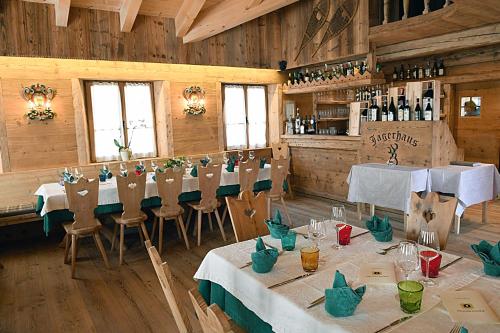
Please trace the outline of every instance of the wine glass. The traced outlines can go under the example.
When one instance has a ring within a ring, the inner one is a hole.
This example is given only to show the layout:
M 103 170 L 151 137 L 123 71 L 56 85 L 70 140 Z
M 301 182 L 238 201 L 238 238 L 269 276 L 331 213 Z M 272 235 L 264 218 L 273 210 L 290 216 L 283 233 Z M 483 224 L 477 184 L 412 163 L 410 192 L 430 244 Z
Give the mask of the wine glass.
M 227 165 L 229 161 L 228 153 L 226 152 L 223 153 L 223 158 L 224 164 L 225 164 Z
M 127 167 L 125 163 L 120 163 L 120 173 L 123 177 L 124 176 L 127 174 Z
M 243 151 L 238 151 L 238 157 L 239 161 L 243 161 L 244 156 Z
M 320 218 L 311 218 L 308 227 L 308 238 L 312 240 L 315 248 L 317 248 L 319 244 L 320 240 L 324 239 L 325 238 L 327 234 L 326 229 L 325 220 Z
M 187 157 L 186 160 L 186 166 L 189 168 L 187 169 L 191 169 L 193 165 L 192 159 L 189 157 Z
M 418 240 L 418 244 L 436 251 L 420 251 L 419 253 L 420 257 L 425 261 L 426 273 L 425 278 L 419 281 L 426 286 L 436 286 L 437 282 L 434 281 L 429 278 L 429 265 L 430 261 L 438 257 L 440 249 L 438 232 L 434 231 L 426 230 L 421 230 L 419 236 Z
M 210 156 L 208 154 L 205 156 L 205 160 L 207 161 L 207 164 L 211 163 L 212 160 Z
M 154 173 L 155 171 L 156 173 L 156 171 L 158 168 L 158 166 L 155 161 L 151 161 L 151 167 Z
M 249 151 L 249 158 L 250 160 L 254 160 L 255 158 L 255 151 L 251 150 L 253 151 Z
M 399 244 L 397 256 L 396 261 L 397 266 L 402 270 L 405 276 L 405 280 L 408 280 L 409 275 L 414 271 L 418 270 L 420 266 L 419 265 L 419 260 L 418 247 L 416 243 L 412 241 L 401 241 Z
M 76 179 L 77 180 L 83 176 L 83 174 L 81 172 L 80 168 L 76 167 L 74 169 L 74 175 Z
M 332 220 L 331 222 L 336 232 L 336 242 L 333 246 L 333 248 L 337 249 L 342 249 L 343 246 L 339 244 L 339 236 L 340 230 L 342 230 L 347 225 L 346 222 L 346 213 L 344 205 L 333 205 L 332 210 Z

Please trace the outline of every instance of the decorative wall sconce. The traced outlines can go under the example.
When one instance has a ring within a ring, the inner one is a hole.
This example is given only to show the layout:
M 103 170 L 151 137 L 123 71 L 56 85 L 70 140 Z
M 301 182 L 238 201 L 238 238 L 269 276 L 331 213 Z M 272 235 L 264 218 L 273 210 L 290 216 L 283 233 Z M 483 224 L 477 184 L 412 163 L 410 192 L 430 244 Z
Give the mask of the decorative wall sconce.
M 184 110 L 185 113 L 193 115 L 197 115 L 202 114 L 206 112 L 205 103 L 205 91 L 201 87 L 197 86 L 192 86 L 185 89 L 183 94 L 186 101 L 187 106 Z
M 28 107 L 29 111 L 25 115 L 31 120 L 38 119 L 42 121 L 55 118 L 55 114 L 51 108 L 51 103 L 52 99 L 56 96 L 56 89 L 51 88 L 41 84 L 37 83 L 29 87 L 23 87 L 21 94 L 24 99 L 28 102 Z

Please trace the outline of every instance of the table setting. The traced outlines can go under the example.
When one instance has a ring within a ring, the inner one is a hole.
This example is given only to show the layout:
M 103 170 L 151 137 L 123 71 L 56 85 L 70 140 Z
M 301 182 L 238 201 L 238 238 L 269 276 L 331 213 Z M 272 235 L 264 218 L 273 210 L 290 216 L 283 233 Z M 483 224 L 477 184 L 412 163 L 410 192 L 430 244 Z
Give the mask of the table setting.
M 430 332 L 435 319 L 419 319 L 431 311 L 445 311 L 449 315 L 438 324 L 447 328 L 440 332 L 450 332 L 453 328 L 459 332 L 493 332 L 499 329 L 498 318 L 500 295 L 491 296 L 487 287 L 472 296 L 483 301 L 482 306 L 492 309 L 490 322 L 455 322 L 444 307 L 442 299 L 443 295 L 451 295 L 451 300 L 457 291 L 473 289 L 476 281 L 491 280 L 495 288 L 500 288 L 500 280 L 496 277 L 486 275 L 481 263 L 439 251 L 432 230 L 422 234 L 418 242 L 414 242 L 393 238 L 389 218 L 373 217 L 366 222 L 368 230 L 347 224 L 341 217 L 341 209 L 333 207 L 332 217 L 324 218 L 313 217 L 308 225 L 293 229 L 283 226 L 278 212 L 268 223 L 271 235 L 215 249 L 207 254 L 194 277 L 200 284 L 200 291 L 209 284 L 223 290 L 227 299 L 234 298 L 250 313 L 252 327 L 244 327 L 250 332 L 388 332 L 398 328 L 419 328 L 414 331 Z M 225 312 L 238 316 L 227 301 Z M 497 252 L 482 244 L 481 251 Z M 266 266 L 264 270 L 254 268 L 262 263 Z

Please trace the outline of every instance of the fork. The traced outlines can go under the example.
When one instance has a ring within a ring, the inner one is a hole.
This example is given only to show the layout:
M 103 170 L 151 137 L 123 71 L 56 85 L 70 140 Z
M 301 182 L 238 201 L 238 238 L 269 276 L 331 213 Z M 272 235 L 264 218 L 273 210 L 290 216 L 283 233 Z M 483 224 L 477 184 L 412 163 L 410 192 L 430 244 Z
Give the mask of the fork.
M 460 324 L 456 323 L 450 331 L 449 333 L 459 333 L 462 327 Z
M 381 255 L 385 255 L 390 251 L 399 247 L 399 244 L 398 244 L 391 246 L 387 248 L 379 250 L 379 251 L 376 252 Z

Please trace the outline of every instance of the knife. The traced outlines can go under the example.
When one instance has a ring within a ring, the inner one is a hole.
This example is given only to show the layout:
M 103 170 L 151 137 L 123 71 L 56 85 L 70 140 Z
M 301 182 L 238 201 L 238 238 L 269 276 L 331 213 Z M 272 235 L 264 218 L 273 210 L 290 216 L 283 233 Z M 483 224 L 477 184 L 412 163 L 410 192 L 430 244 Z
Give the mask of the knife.
M 352 236 L 351 235 L 351 239 L 364 235 L 370 232 L 369 230 L 364 232 L 363 232 L 359 234 Z
M 327 297 L 323 296 L 319 298 L 310 303 L 308 307 L 306 308 L 309 309 L 324 302 L 326 298 Z
M 458 258 L 445 265 L 439 268 L 441 269 L 438 270 L 442 271 L 450 266 L 455 263 L 464 258 L 462 257 L 458 257 Z
M 268 287 L 268 289 L 272 289 L 277 287 L 282 286 L 287 284 L 298 280 L 309 276 L 314 275 L 311 273 L 308 273 L 301 275 L 284 281 L 274 284 Z
M 375 333 L 380 333 L 384 331 L 405 321 L 413 317 L 411 316 L 405 316 L 407 317 L 403 317 L 397 320 L 396 320 L 388 325 L 374 332 Z

